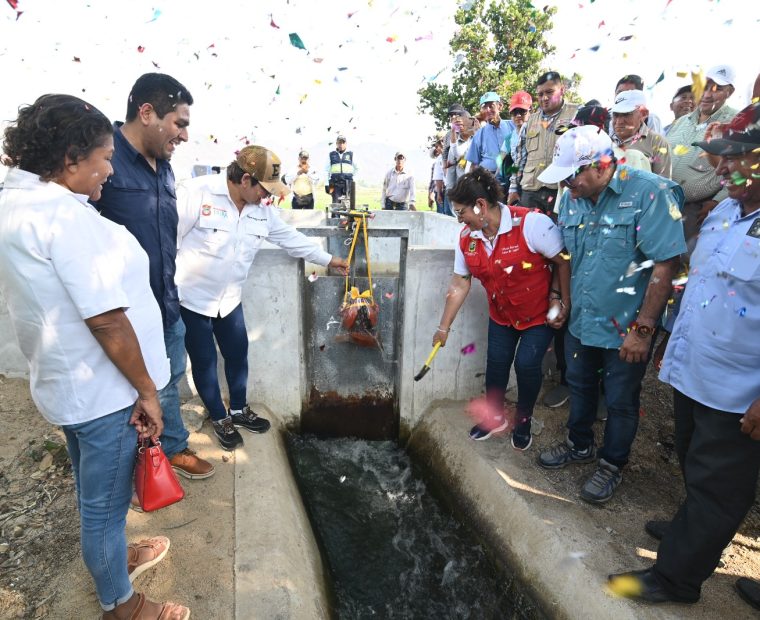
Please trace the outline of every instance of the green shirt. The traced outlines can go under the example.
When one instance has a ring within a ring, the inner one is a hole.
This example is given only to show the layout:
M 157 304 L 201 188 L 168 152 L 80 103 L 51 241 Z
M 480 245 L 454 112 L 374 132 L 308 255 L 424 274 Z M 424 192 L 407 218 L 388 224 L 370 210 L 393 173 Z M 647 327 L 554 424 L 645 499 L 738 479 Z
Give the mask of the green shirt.
M 571 262 L 571 312 L 568 329 L 583 345 L 617 350 L 622 344 L 627 329 L 637 318 L 652 271 L 653 264 L 640 266 L 647 261 L 661 262 L 687 252 L 680 212 L 683 202 L 683 191 L 677 184 L 660 176 L 619 164 L 610 182 L 600 195 L 596 204 L 585 198 L 573 200 L 569 191 L 562 194 L 558 221 Z
M 698 202 L 711 199 L 721 200 L 727 196 L 727 192 L 721 189 L 720 178 L 715 174 L 715 170 L 710 164 L 701 148 L 692 146 L 693 142 L 703 140 L 707 126 L 713 122 L 728 123 L 736 114 L 737 110 L 724 105 L 703 123 L 699 122 L 699 109 L 678 119 L 671 127 L 666 139 L 670 143 L 672 156 L 672 173 L 671 178 L 683 187 L 686 202 Z

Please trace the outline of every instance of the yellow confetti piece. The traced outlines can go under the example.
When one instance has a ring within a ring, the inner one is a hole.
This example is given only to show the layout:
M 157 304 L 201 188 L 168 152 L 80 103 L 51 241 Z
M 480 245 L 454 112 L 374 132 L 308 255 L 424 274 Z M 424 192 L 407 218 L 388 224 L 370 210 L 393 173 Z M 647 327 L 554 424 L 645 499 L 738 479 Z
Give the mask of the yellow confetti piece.
M 306 99 L 308 97 L 308 93 L 306 94 L 304 94 L 300 99 L 299 103 L 303 103 Z
M 525 269 L 530 269 L 533 267 L 532 263 L 524 261 L 522 263 L 522 268 Z
M 659 152 L 664 155 L 667 154 L 668 150 L 666 147 L 662 147 L 658 149 Z
M 626 169 L 622 169 L 620 172 L 620 180 L 625 180 L 627 177 L 627 171 Z
M 609 592 L 616 596 L 629 598 L 641 596 L 642 586 L 641 580 L 631 575 L 619 575 L 610 579 L 607 584 L 607 588 Z
M 680 78 L 684 78 L 687 77 L 688 73 L 689 72 L 683 71 L 679 71 L 675 74 Z
M 564 259 L 569 261 L 571 258 L 571 254 L 569 253 L 560 253 L 560 257 Z
M 675 203 L 670 203 L 669 206 L 669 213 L 672 218 L 676 221 L 680 220 L 682 217 L 682 215 L 678 207 Z
M 314 82 L 315 84 L 320 85 L 322 84 L 322 81 L 318 79 L 315 79 Z
M 678 144 L 680 145 L 676 145 L 673 149 L 673 153 L 676 155 L 684 155 L 690 151 L 689 147 L 684 145 Z

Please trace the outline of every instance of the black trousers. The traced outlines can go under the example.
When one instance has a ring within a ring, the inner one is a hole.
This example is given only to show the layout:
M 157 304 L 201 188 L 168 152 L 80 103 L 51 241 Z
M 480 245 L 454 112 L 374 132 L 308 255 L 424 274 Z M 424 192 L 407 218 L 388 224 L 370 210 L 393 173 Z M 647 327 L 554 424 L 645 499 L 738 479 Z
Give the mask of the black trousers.
M 300 197 L 293 194 L 292 203 L 292 209 L 314 209 L 314 195 L 310 194 L 306 196 Z
M 695 601 L 699 599 L 702 583 L 713 573 L 719 562 L 723 550 L 730 542 L 754 502 L 760 464 L 760 443 L 740 432 L 740 415 L 710 408 L 674 390 L 675 438 L 677 455 L 682 466 L 687 495 L 660 544 L 654 571 L 663 588 L 672 595 L 686 601 Z
M 383 206 L 383 210 L 407 210 L 407 206 L 405 202 L 397 202 L 393 201 L 389 198 L 385 198 L 385 202 Z

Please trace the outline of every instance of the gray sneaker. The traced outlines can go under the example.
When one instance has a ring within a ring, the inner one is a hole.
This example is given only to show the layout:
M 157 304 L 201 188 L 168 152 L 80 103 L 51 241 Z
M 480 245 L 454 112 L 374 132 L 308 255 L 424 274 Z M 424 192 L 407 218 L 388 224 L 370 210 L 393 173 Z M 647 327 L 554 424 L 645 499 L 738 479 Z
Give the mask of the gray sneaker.
M 589 446 L 583 450 L 575 449 L 574 444 L 568 439 L 564 442 L 559 443 L 540 453 L 538 460 L 538 464 L 545 469 L 559 469 L 571 464 L 580 464 L 593 462 L 595 459 L 595 449 L 593 445 Z
M 556 408 L 565 404 L 569 400 L 570 392 L 568 385 L 558 384 L 546 393 L 543 400 L 544 406 L 551 408 Z
M 580 494 L 581 498 L 588 502 L 600 504 L 606 502 L 611 499 L 617 487 L 622 481 L 622 474 L 619 468 L 609 463 L 605 459 L 600 459 L 597 468 L 592 477 L 587 480 L 582 489 Z

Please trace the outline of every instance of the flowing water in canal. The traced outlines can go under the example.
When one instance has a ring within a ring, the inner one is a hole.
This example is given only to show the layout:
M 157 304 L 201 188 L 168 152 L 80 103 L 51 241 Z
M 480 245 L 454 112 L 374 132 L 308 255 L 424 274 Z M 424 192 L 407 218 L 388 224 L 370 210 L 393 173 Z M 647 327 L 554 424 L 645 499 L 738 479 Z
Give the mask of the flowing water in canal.
M 437 619 L 536 619 L 543 618 L 512 577 L 497 569 L 471 532 L 456 520 L 431 493 L 419 470 L 396 442 L 347 439 L 319 439 L 309 436 L 288 435 L 290 455 L 302 494 L 331 576 L 335 617 L 347 620 L 370 618 Z

